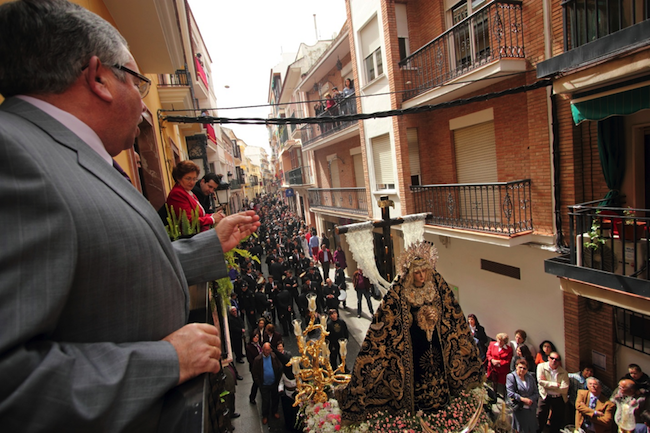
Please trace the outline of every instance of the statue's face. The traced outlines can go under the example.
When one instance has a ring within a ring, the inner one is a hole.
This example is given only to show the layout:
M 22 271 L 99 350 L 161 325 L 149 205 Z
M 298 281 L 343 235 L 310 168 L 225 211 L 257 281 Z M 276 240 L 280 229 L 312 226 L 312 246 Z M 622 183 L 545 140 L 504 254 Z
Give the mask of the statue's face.
M 413 283 L 417 286 L 419 287 L 423 285 L 426 277 L 426 271 L 423 269 L 417 269 L 413 271 Z

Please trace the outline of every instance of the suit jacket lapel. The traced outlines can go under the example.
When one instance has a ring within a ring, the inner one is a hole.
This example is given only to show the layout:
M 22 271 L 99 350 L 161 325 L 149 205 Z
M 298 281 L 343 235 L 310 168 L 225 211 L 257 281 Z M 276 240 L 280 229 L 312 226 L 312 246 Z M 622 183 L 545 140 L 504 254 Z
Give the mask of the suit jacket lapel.
M 10 98 L 1 104 L 0 109 L 14 114 L 24 118 L 49 135 L 58 143 L 76 152 L 79 165 L 103 182 L 135 210 L 139 213 L 151 228 L 176 271 L 182 286 L 186 286 L 183 272 L 159 218 L 151 205 L 128 181 L 75 134 L 59 122 L 44 112 L 25 101 L 15 98 Z

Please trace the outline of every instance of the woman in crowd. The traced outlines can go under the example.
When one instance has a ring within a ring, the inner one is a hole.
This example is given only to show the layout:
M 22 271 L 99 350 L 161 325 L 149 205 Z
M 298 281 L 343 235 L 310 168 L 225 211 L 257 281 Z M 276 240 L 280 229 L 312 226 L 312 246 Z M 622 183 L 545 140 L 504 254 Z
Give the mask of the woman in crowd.
M 200 227 L 200 231 L 205 231 L 218 222 L 213 214 L 207 214 L 192 191 L 200 175 L 200 169 L 196 164 L 189 160 L 185 160 L 178 163 L 172 171 L 172 175 L 176 182 L 166 199 L 171 211 L 173 206 L 173 212 L 180 217 L 181 211 L 185 212 L 190 223 L 192 222 L 192 212 L 198 211 L 198 218 Z
M 253 363 L 255 359 L 258 355 L 262 353 L 262 346 L 260 342 L 260 333 L 253 333 L 248 344 L 247 344 L 245 349 L 247 358 L 249 365 L 249 371 L 252 377 L 252 369 Z M 257 384 L 253 381 L 251 389 L 249 396 L 249 402 L 252 404 L 256 404 L 256 399 L 258 388 Z
M 469 314 L 467 319 L 470 326 L 470 329 L 474 338 L 477 343 L 481 359 L 485 359 L 486 354 L 486 350 L 488 343 L 488 338 L 482 325 L 481 326 L 478 319 L 475 314 Z
M 489 345 L 486 355 L 488 365 L 487 372 L 487 379 L 492 382 L 493 387 L 497 395 L 501 390 L 501 395 L 505 396 L 506 375 L 510 372 L 510 363 L 513 355 L 512 346 L 508 344 L 509 340 L 508 335 L 504 333 L 500 333 L 496 335 L 496 341 Z
M 539 352 L 538 352 L 535 360 L 535 364 L 539 364 L 544 362 L 548 362 L 548 357 L 550 353 L 557 351 L 553 343 L 548 340 L 544 340 L 539 347 Z
M 535 366 L 534 358 L 528 347 L 524 345 L 518 347 L 515 352 L 517 356 L 513 356 L 510 367 L 511 371 L 515 371 L 517 362 L 521 359 L 525 359 L 528 366 Z M 536 377 L 535 367 L 533 370 L 528 373 Z
M 339 263 L 342 270 L 347 268 L 347 263 L 345 254 L 340 245 L 339 244 L 336 248 L 335 252 L 333 254 L 334 262 Z
M 528 363 L 524 358 L 520 358 L 516 363 L 515 370 L 507 375 L 506 382 L 506 387 L 508 400 L 513 408 L 512 425 L 512 429 L 518 433 L 536 433 L 538 425 L 536 414 L 537 402 L 539 396 L 538 389 L 535 378 L 528 370 Z

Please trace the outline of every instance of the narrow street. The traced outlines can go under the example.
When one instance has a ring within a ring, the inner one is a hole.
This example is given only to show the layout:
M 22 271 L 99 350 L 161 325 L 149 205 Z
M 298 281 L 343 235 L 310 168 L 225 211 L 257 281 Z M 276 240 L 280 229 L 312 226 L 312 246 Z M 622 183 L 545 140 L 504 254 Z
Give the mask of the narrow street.
M 267 432 L 280 433 L 291 432 L 285 426 L 281 404 L 279 408 L 280 419 L 270 418 L 266 426 L 262 424 L 261 405 L 261 398 L 258 393 L 257 405 L 249 404 L 248 397 L 253 380 L 249 371 L 248 362 L 244 364 L 237 364 L 238 373 L 245 379 L 237 382 L 236 397 L 236 412 L 242 415 L 238 418 L 231 421 L 236 432 Z M 371 317 L 367 309 L 367 303 L 363 303 L 363 313 L 361 318 L 357 318 L 357 298 L 348 275 L 347 309 L 340 308 L 340 318 L 347 323 L 350 335 L 348 347 L 347 367 L 351 368 L 360 349 L 360 345 L 364 338 L 369 325 Z M 284 337 L 285 349 L 295 355 L 299 353 L 295 337 L 291 332 L 289 337 Z M 269 272 L 263 259 L 262 270 L 266 276 Z M 372 303 L 375 310 L 380 302 L 373 299 Z M 333 268 L 330 272 L 330 278 L 334 278 Z

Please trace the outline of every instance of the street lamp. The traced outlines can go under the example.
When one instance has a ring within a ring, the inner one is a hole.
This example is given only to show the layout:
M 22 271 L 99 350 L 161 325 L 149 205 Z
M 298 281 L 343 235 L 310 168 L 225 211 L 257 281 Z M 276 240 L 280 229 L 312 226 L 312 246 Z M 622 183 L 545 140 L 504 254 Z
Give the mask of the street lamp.
M 229 201 L 229 194 L 230 184 L 223 180 L 223 176 L 221 176 L 216 192 L 216 194 L 219 205 L 224 207 L 224 213 L 228 214 L 228 208 L 227 208 Z M 229 171 L 228 178 L 232 176 Z

